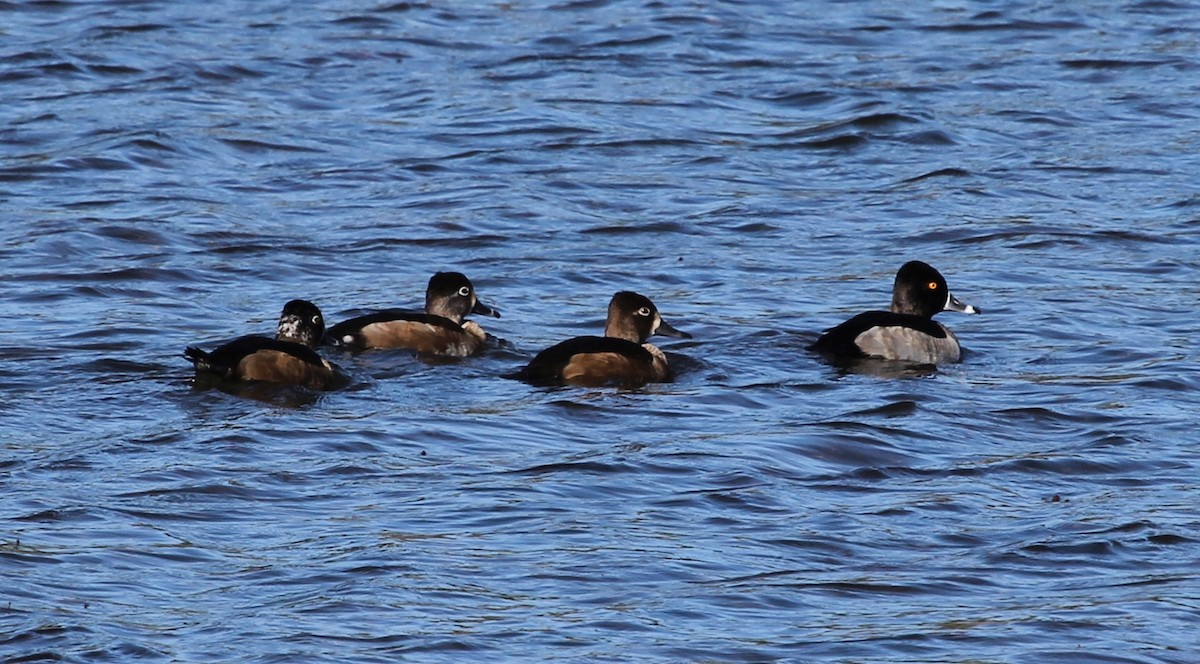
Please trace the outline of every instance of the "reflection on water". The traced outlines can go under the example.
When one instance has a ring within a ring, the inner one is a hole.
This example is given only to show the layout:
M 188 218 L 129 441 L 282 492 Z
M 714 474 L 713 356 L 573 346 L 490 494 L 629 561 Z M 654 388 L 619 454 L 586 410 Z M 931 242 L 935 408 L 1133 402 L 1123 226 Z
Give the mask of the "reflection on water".
M 299 408 L 314 405 L 320 398 L 323 392 L 299 386 L 258 381 L 242 382 L 224 381 L 210 376 L 197 375 L 193 383 L 196 390 L 208 390 L 215 389 L 230 395 L 283 407 Z
M 96 2 L 3 5 L 0 191 L 11 221 L 0 228 L 0 381 L 2 652 L 15 660 L 330 661 L 460 660 L 1186 662 L 1195 660 L 1196 465 L 1192 433 L 1199 373 L 1192 357 L 1197 259 L 1194 132 L 1198 10 L 1189 4 L 824 4 L 690 5 L 647 3 L 296 5 Z M 435 270 L 463 270 L 505 315 L 487 325 L 495 343 L 485 355 L 445 363 L 399 351 L 326 351 L 353 379 L 346 389 L 319 394 L 284 386 L 196 385 L 182 348 L 273 330 L 279 302 L 309 298 L 336 321 L 369 308 L 420 308 L 420 287 Z M 954 320 L 965 361 L 932 369 L 869 361 L 835 367 L 805 350 L 825 328 L 887 301 L 881 288 L 908 259 L 930 261 L 989 315 Z M 538 389 L 503 377 L 558 340 L 601 331 L 606 300 L 625 288 L 645 293 L 694 338 L 661 343 L 678 379 L 637 389 Z

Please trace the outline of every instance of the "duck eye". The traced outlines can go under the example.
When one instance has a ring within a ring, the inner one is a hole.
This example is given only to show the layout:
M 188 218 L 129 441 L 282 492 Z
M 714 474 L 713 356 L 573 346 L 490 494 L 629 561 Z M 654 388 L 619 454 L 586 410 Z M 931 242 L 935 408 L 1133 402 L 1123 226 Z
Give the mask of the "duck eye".
M 322 319 L 320 315 L 314 315 L 310 321 L 314 324 L 320 324 Z
M 931 290 L 937 290 L 938 288 L 938 282 L 934 282 L 930 281 L 927 286 Z
M 636 313 L 637 315 L 642 316 L 650 316 L 650 309 L 647 307 L 641 307 Z
M 465 297 L 470 295 L 470 288 L 467 286 L 462 286 L 458 291 L 458 295 Z

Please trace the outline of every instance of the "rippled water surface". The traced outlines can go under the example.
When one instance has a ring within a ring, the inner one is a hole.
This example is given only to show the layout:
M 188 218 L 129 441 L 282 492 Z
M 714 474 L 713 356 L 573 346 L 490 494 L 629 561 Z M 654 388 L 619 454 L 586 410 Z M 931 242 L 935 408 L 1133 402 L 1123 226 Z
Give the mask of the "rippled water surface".
M 9 661 L 1192 662 L 1200 661 L 1200 506 L 1195 335 L 1200 258 L 1200 4 L 1193 2 L 398 2 L 99 2 L 0 2 L 0 318 L 0 656 Z M 504 343 L 466 362 L 428 363 L 403 352 L 327 353 L 355 378 L 350 388 L 322 395 L 276 388 L 241 394 L 193 387 L 183 348 L 271 330 L 285 300 L 311 298 L 333 322 L 370 308 L 418 305 L 431 272 L 463 270 L 504 318 L 481 321 Z M 822 330 L 859 311 L 887 305 L 893 271 L 910 258 L 931 262 L 982 316 L 941 315 L 968 349 L 964 362 L 935 371 L 839 371 L 803 350 Z M 608 298 L 622 288 L 646 293 L 691 340 L 664 340 L 679 380 L 638 390 L 535 388 L 501 377 L 556 340 L 600 331 Z

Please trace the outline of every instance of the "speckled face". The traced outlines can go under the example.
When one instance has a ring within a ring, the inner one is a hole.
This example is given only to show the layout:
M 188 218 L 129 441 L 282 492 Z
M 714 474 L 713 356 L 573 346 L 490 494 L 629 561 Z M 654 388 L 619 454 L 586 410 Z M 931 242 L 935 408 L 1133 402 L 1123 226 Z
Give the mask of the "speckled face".
M 283 339 L 295 338 L 299 336 L 303 321 L 297 316 L 285 315 L 280 318 L 277 329 L 277 337 Z
M 319 342 L 325 327 L 323 317 L 319 309 L 310 302 L 302 300 L 293 300 L 284 306 L 277 328 L 276 338 L 282 340 L 288 340 L 314 347 Z

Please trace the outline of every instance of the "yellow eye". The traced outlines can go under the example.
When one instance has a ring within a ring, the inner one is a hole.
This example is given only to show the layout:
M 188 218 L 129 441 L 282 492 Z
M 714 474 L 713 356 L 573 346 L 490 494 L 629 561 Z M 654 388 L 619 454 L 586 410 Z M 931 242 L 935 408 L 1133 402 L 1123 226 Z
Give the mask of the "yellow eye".
M 937 290 L 938 286 L 938 282 L 929 282 L 927 287 L 931 290 Z

